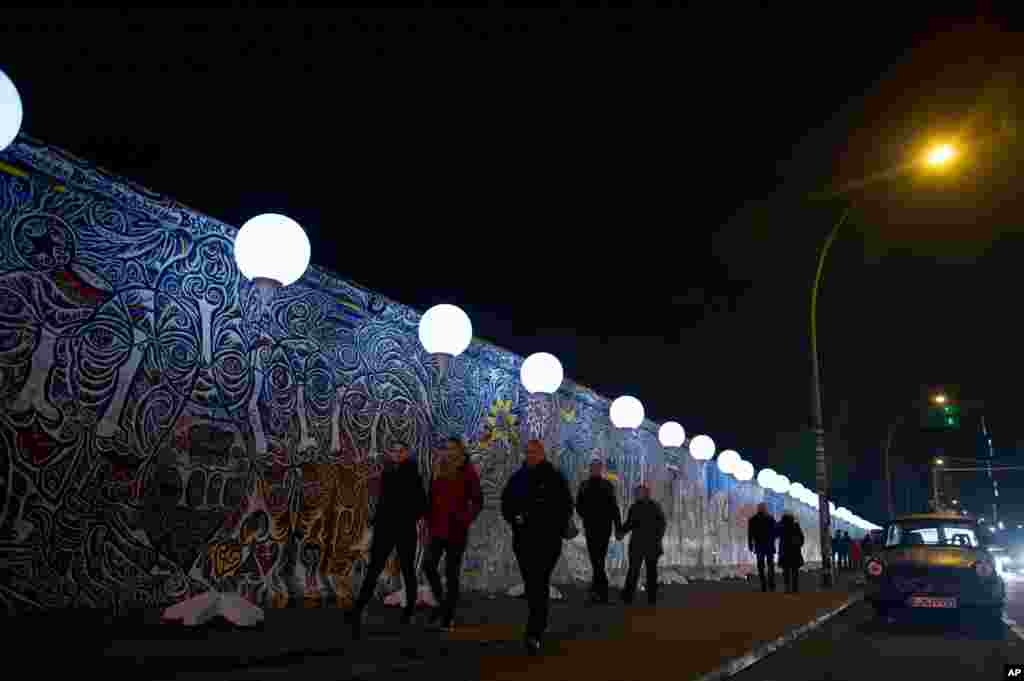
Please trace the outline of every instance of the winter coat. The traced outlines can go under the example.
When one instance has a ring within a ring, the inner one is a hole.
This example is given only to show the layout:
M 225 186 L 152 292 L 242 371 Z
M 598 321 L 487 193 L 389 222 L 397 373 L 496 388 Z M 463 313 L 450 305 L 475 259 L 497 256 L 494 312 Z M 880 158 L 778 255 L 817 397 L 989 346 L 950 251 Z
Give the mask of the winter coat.
M 610 536 L 612 529 L 619 530 L 622 523 L 616 494 L 612 483 L 606 479 L 598 477 L 589 477 L 580 484 L 576 502 L 576 510 L 583 521 L 585 532 L 589 535 L 604 537 Z
M 748 545 L 751 551 L 761 554 L 772 555 L 776 554 L 775 543 L 777 535 L 777 524 L 773 517 L 766 513 L 757 512 L 748 522 Z
M 778 530 L 779 546 L 779 563 L 780 567 L 798 568 L 804 565 L 804 560 L 802 556 L 802 549 L 804 542 L 804 536 L 801 528 L 796 522 L 788 518 L 783 518 Z
M 474 466 L 468 463 L 461 466 L 457 473 L 451 478 L 435 478 L 431 486 L 429 521 L 429 529 L 431 537 L 447 540 L 454 544 L 465 544 L 468 534 L 469 528 L 482 510 L 483 500 L 479 477 Z
M 501 502 L 502 515 L 512 528 L 515 542 L 562 539 L 572 517 L 573 509 L 572 495 L 566 477 L 548 461 L 543 461 L 532 467 L 525 464 L 511 476 L 502 493 Z
M 422 478 L 415 462 L 410 459 L 384 471 L 381 480 L 381 491 L 377 502 L 373 525 L 377 528 L 386 527 L 390 528 L 407 524 L 414 524 L 427 513 L 428 505 Z
M 637 552 L 646 555 L 656 555 L 660 556 L 663 552 L 663 539 L 667 526 L 666 518 L 659 504 L 650 498 L 643 498 L 634 502 L 629 509 L 626 521 L 620 530 L 623 535 L 633 533 L 628 547 L 631 553 Z

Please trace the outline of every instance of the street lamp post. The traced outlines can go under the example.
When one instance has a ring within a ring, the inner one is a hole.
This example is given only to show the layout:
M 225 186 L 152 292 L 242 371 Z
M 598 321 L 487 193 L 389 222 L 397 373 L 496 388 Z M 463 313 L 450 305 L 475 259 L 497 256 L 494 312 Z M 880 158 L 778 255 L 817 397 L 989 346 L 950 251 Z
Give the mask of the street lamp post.
M 524 360 L 520 370 L 521 383 L 530 395 L 529 400 L 538 402 L 538 413 L 534 414 L 532 409 L 528 409 L 528 422 L 531 437 L 537 437 L 549 444 L 546 437 L 551 429 L 554 408 L 555 396 L 564 379 L 564 370 L 559 360 L 553 354 L 540 352 L 532 354 Z
M 830 519 L 828 499 L 829 494 L 828 465 L 825 450 L 825 435 L 821 392 L 820 363 L 817 345 L 817 301 L 824 264 L 828 253 L 840 229 L 849 217 L 852 208 L 848 205 L 828 235 L 818 259 L 816 273 L 811 295 L 810 326 L 812 361 L 812 401 L 814 420 L 817 483 L 823 503 L 819 503 L 819 528 L 822 538 L 823 563 L 822 568 L 822 586 L 827 587 L 832 585 Z M 955 160 L 958 150 L 952 143 L 943 143 L 928 150 L 923 159 L 924 165 L 933 170 L 940 170 Z M 859 183 L 855 186 L 861 186 L 866 183 Z
M 450 360 L 464 352 L 471 345 L 473 331 L 471 322 L 467 314 L 457 306 L 449 304 L 440 304 L 432 307 L 425 312 L 419 321 L 418 334 L 420 342 L 425 351 L 429 353 L 438 366 L 440 382 L 447 379 Z
M 257 329 L 262 329 L 264 317 L 270 314 L 271 303 L 278 290 L 297 282 L 307 270 L 311 255 L 311 246 L 305 231 L 297 222 L 283 215 L 269 213 L 255 216 L 244 223 L 234 240 L 234 257 L 240 273 L 250 281 L 258 298 L 258 314 Z M 252 364 L 254 375 L 254 392 L 251 399 L 249 418 L 252 431 L 251 448 L 258 453 L 265 453 L 266 439 L 261 420 L 256 412 L 256 400 L 265 379 L 265 354 L 261 348 L 262 338 L 258 337 L 252 340 Z
M 613 426 L 618 429 L 633 432 L 642 425 L 645 415 L 642 403 L 637 398 L 627 395 L 616 398 L 611 404 L 609 410 L 609 418 Z M 627 485 L 624 491 L 627 496 L 628 504 L 633 502 L 631 485 Z M 641 483 L 643 478 L 645 461 L 641 461 Z M 624 443 L 623 450 L 624 458 L 628 451 Z M 628 465 L 628 457 L 623 463 L 623 469 Z
M 810 324 L 811 328 L 812 376 L 812 401 L 814 417 L 815 448 L 816 456 L 816 483 L 823 503 L 819 503 L 819 529 L 822 547 L 822 587 L 832 586 L 832 560 L 829 507 L 827 502 L 829 497 L 828 465 L 825 450 L 825 437 L 820 376 L 820 363 L 817 345 L 817 302 L 824 264 L 828 253 L 840 229 L 849 217 L 851 208 L 847 207 L 828 235 L 819 257 L 811 298 Z
M 237 233 L 234 243 L 234 257 L 240 273 L 251 281 L 260 296 L 261 316 L 276 291 L 299 280 L 308 267 L 311 253 L 308 238 L 299 224 L 284 216 L 276 214 L 263 214 L 255 217 L 246 222 Z M 165 610 L 162 618 L 166 620 L 183 620 L 188 626 L 195 626 L 219 615 L 239 625 L 254 626 L 264 620 L 263 610 L 236 593 L 223 593 L 212 587 L 208 592 L 185 600 Z M 256 377 L 254 391 L 258 394 L 263 372 L 263 367 L 257 350 L 254 366 Z M 259 448 L 262 433 L 254 432 L 252 442 Z

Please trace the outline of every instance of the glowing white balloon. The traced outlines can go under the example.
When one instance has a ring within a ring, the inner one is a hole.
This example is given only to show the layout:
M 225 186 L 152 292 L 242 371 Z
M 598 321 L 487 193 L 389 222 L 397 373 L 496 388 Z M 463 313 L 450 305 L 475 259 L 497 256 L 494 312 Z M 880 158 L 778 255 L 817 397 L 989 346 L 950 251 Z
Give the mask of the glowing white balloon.
M 472 324 L 465 312 L 456 306 L 448 304 L 440 304 L 431 308 L 421 317 L 419 325 L 419 339 L 426 353 L 453 356 L 457 356 L 463 353 L 469 346 L 472 340 Z
M 737 479 L 741 481 L 750 481 L 754 475 L 754 467 L 749 461 L 741 461 L 739 465 L 736 468 L 734 474 Z
M 723 450 L 718 456 L 717 464 L 720 471 L 726 474 L 734 475 L 736 468 L 742 461 L 740 456 L 735 450 Z
M 530 393 L 553 394 L 560 388 L 564 378 L 563 368 L 559 360 L 552 354 L 543 352 L 532 354 L 524 360 L 520 371 L 521 381 L 526 390 Z
M 790 487 L 790 480 L 785 475 L 778 475 L 775 479 L 775 485 L 772 489 L 780 494 L 787 494 Z
M 663 447 L 681 447 L 685 442 L 685 431 L 681 424 L 673 421 L 670 421 L 663 424 L 659 430 L 659 441 Z
M 698 435 L 690 441 L 689 448 L 690 453 L 693 458 L 699 461 L 707 461 L 714 457 L 716 446 L 712 438 L 707 435 Z
M 643 422 L 645 416 L 643 407 L 641 403 L 637 398 L 630 396 L 621 396 L 613 401 L 611 405 L 609 414 L 611 422 L 616 428 L 633 429 L 638 428 Z
M 263 214 L 250 219 L 239 230 L 234 243 L 234 256 L 240 272 L 249 280 L 264 279 L 270 280 L 281 286 L 287 286 L 296 282 L 303 276 L 310 262 L 311 248 L 307 235 L 299 224 L 286 216 L 275 214 Z
M 790 496 L 797 500 L 801 500 L 803 493 L 805 489 L 803 485 L 798 482 L 792 483 L 788 492 Z
M 777 475 L 771 468 L 765 468 L 760 471 L 757 476 L 757 482 L 761 487 L 769 490 L 773 489 L 774 480 Z
M 17 89 L 12 81 L 4 72 L 0 70 L 0 151 L 6 149 L 16 138 L 19 133 L 23 119 L 23 108 L 21 99 Z

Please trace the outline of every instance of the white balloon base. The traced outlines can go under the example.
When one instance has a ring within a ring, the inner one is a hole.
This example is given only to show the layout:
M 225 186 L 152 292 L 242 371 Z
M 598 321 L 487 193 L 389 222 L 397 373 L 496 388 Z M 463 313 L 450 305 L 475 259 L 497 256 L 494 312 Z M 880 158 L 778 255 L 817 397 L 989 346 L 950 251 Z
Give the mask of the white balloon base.
M 525 585 L 521 583 L 508 589 L 506 595 L 515 598 L 522 597 L 525 593 Z M 553 586 L 549 586 L 549 598 L 552 600 L 564 600 L 564 595 Z
M 418 589 L 416 606 L 420 607 L 424 606 L 433 608 L 439 606 L 429 585 L 421 585 Z M 400 588 L 384 597 L 383 601 L 385 605 L 402 607 L 406 607 L 406 596 L 404 588 Z
M 262 609 L 237 594 L 210 591 L 177 604 L 165 610 L 160 618 L 166 622 L 180 622 L 186 626 L 192 627 L 201 625 L 219 616 L 238 626 L 253 627 L 264 621 L 264 613 Z

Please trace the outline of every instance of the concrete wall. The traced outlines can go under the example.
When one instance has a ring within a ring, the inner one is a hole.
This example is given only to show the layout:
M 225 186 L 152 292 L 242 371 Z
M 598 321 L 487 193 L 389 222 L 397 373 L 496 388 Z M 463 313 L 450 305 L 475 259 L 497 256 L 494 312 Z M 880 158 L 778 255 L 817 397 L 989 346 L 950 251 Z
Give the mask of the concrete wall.
M 423 474 L 431 474 L 430 447 L 451 433 L 465 438 L 481 474 L 488 504 L 472 535 L 465 568 L 470 587 L 496 590 L 519 580 L 507 532 L 496 505 L 503 483 L 522 460 L 522 444 L 531 432 L 547 439 L 554 462 L 577 484 L 595 447 L 608 452 L 625 507 L 639 478 L 652 478 L 670 519 L 664 563 L 693 573 L 749 566 L 744 524 L 765 493 L 753 483 L 740 483 L 658 444 L 653 422 L 632 434 L 610 428 L 606 399 L 567 381 L 553 401 L 530 400 L 517 381 L 521 358 L 478 340 L 443 373 L 419 347 L 417 312 L 312 267 L 303 280 L 265 303 L 238 273 L 231 254 L 235 229 L 25 137 L 0 156 L 0 504 L 0 611 L 18 612 L 70 607 L 122 608 L 163 606 L 212 587 L 241 592 L 260 603 L 277 607 L 345 605 L 358 585 L 366 557 L 362 540 L 380 467 L 374 455 L 398 435 L 413 442 Z M 774 510 L 795 509 L 808 536 L 807 559 L 817 560 L 817 513 L 797 502 L 768 495 Z M 587 577 L 585 549 L 578 541 L 569 545 L 558 578 Z M 623 568 L 622 546 L 615 546 L 614 568 Z

